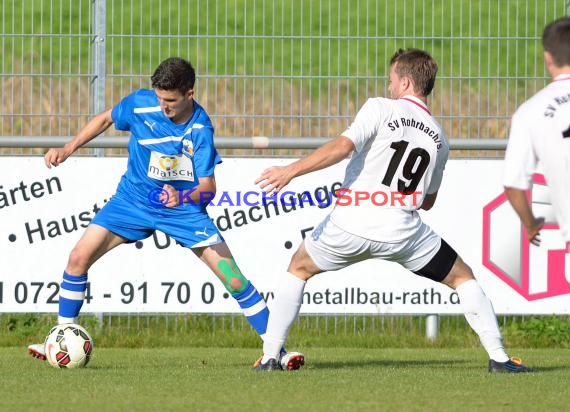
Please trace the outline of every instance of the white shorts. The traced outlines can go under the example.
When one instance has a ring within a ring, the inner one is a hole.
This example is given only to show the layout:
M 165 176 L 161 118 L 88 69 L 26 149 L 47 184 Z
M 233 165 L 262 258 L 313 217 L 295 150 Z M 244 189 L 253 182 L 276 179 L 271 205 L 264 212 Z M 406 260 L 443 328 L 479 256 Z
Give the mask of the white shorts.
M 328 217 L 319 224 L 305 240 L 305 248 L 317 267 L 324 271 L 334 271 L 364 260 L 376 258 L 396 262 L 413 272 L 418 271 L 426 266 L 434 257 L 440 249 L 442 238 L 423 222 L 414 236 L 397 243 L 388 243 L 370 240 L 347 232 L 337 226 Z

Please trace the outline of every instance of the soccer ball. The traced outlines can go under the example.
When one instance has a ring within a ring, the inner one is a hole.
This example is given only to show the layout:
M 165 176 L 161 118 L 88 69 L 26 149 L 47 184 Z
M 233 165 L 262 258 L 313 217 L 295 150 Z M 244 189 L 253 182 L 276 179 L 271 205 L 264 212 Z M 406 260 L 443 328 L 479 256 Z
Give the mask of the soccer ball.
M 44 343 L 47 361 L 53 366 L 57 368 L 81 368 L 86 366 L 90 359 L 93 349 L 93 340 L 87 331 L 81 326 L 77 324 L 62 324 L 53 327 L 48 334 Z

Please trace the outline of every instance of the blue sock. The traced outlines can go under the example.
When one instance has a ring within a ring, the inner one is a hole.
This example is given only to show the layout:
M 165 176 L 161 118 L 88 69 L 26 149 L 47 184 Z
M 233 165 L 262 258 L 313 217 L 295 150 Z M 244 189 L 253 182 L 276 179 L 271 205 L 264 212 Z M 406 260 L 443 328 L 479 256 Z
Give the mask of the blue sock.
M 87 287 L 87 274 L 77 276 L 73 276 L 64 271 L 62 283 L 60 284 L 59 299 L 58 323 L 76 323 L 79 313 L 84 301 L 85 294 Z
M 250 282 L 244 291 L 232 295 L 233 297 L 238 303 L 248 321 L 261 337 L 266 331 L 269 314 L 269 310 L 266 305 L 266 302 L 256 289 Z

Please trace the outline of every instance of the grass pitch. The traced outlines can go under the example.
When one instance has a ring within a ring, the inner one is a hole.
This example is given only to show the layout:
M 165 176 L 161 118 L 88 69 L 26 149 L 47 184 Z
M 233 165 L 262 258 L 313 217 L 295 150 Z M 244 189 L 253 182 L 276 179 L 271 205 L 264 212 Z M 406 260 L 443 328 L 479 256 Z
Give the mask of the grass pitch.
M 516 375 L 488 375 L 487 360 L 483 349 L 372 349 L 350 348 L 307 348 L 307 365 L 300 371 L 279 373 L 253 372 L 249 366 L 259 353 L 257 349 L 217 348 L 175 348 L 155 349 L 95 348 L 94 356 L 87 368 L 76 370 L 59 370 L 28 356 L 24 347 L 0 348 L 0 411 L 176 411 L 391 411 L 511 411 L 543 411 L 560 410 L 567 387 L 567 377 L 570 370 L 570 349 L 527 349 L 509 352 L 523 357 L 526 363 L 537 368 L 537 373 Z

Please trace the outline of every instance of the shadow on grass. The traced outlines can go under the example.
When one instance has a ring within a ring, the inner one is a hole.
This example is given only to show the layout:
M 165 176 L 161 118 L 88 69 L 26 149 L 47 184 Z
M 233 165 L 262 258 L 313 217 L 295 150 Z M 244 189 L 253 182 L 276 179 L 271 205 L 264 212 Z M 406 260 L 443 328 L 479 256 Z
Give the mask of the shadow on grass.
M 347 361 L 337 362 L 333 361 L 327 362 L 320 361 L 314 363 L 314 367 L 320 369 L 331 369 L 370 367 L 397 368 L 423 368 L 427 367 L 448 368 L 469 363 L 471 362 L 461 359 L 435 360 L 373 360 L 368 359 L 360 361 Z
M 322 361 L 311 363 L 311 366 L 315 369 L 333 369 L 356 368 L 375 367 L 397 369 L 420 368 L 425 368 L 446 369 L 458 367 L 463 367 L 474 362 L 461 359 L 450 359 L 448 360 L 368 360 L 343 362 L 327 361 Z M 570 365 L 564 364 L 565 365 L 545 366 L 540 366 L 528 365 L 533 371 L 533 373 L 544 373 L 562 371 L 566 371 L 570 373 Z M 485 362 L 482 367 L 487 367 Z

